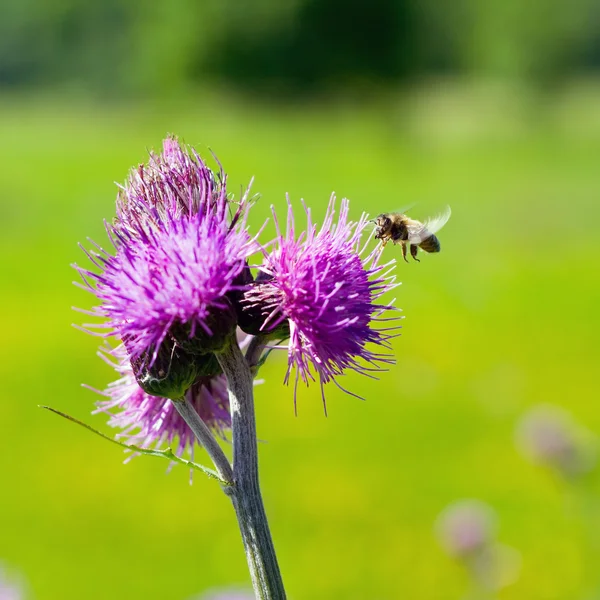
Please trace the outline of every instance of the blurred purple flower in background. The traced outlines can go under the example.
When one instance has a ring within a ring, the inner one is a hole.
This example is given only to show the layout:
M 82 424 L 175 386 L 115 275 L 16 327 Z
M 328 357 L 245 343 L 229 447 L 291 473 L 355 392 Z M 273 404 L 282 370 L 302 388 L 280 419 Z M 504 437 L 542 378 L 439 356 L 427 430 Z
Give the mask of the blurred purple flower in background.
M 194 598 L 193 600 L 254 600 L 255 596 L 251 591 L 245 588 L 230 587 L 232 588 L 216 588 L 209 590 L 203 594 Z
M 364 248 L 360 248 L 361 236 L 368 223 L 365 214 L 356 224 L 348 221 L 349 204 L 347 199 L 342 200 L 337 223 L 334 223 L 335 196 L 332 196 L 321 228 L 317 230 L 311 219 L 310 210 L 305 208 L 308 219 L 307 229 L 297 236 L 292 208 L 288 200 L 287 229 L 283 235 L 274 212 L 277 229 L 277 236 L 274 249 L 265 255 L 261 276 L 245 295 L 250 308 L 260 306 L 264 322 L 261 329 L 267 332 L 285 322 L 289 323 L 288 368 L 284 382 L 289 382 L 292 369 L 296 368 L 296 385 L 299 377 L 307 384 L 315 378 L 310 369 L 316 371 L 322 390 L 323 384 L 333 381 L 340 387 L 335 378 L 349 368 L 366 375 L 380 367 L 377 363 L 391 364 L 395 361 L 390 355 L 373 352 L 366 347 L 369 342 L 389 350 L 390 330 L 377 330 L 371 326 L 391 306 L 376 303 L 381 295 L 395 287 L 394 280 L 384 269 L 392 266 L 395 261 L 379 266 L 380 247 L 363 258 Z M 361 364 L 361 360 L 368 363 L 370 368 Z
M 495 540 L 497 529 L 497 517 L 493 509 L 483 502 L 476 500 L 463 500 L 447 506 L 437 519 L 436 529 L 440 542 L 446 551 L 451 555 L 461 557 L 480 551 Z
M 485 590 L 498 590 L 516 581 L 521 565 L 520 553 L 514 549 L 497 542 L 498 519 L 494 510 L 488 505 L 478 500 L 460 500 L 445 508 L 440 514 L 434 526 L 440 543 L 447 553 L 461 562 L 468 572 L 473 587 Z
M 569 413 L 558 407 L 547 405 L 541 405 L 533 408 L 522 418 L 517 427 L 516 434 L 517 444 L 525 456 L 534 462 L 549 467 L 567 479 L 582 475 L 592 470 L 596 464 L 597 454 L 597 443 L 592 433 L 574 421 Z
M 9 581 L 0 565 L 0 600 L 22 600 L 23 596 L 21 586 Z

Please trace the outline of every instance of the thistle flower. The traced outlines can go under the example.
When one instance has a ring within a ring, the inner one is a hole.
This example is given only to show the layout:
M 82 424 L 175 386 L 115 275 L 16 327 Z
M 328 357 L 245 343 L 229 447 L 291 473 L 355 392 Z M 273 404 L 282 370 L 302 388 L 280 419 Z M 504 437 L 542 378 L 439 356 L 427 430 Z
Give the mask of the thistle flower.
M 187 216 L 194 214 L 204 214 L 217 210 L 226 203 L 226 178 L 222 170 L 215 174 L 206 164 L 193 148 L 180 145 L 176 137 L 168 137 L 163 142 L 163 151 L 159 154 L 150 151 L 148 164 L 132 169 L 125 185 L 121 187 L 117 197 L 116 208 L 117 215 L 113 226 L 119 232 L 135 232 L 140 230 L 147 230 L 150 225 L 155 225 L 172 217 Z
M 122 345 L 117 348 L 103 351 L 100 355 L 110 366 L 115 368 L 120 377 L 99 394 L 107 399 L 97 402 L 97 412 L 111 414 L 108 424 L 121 430 L 117 437 L 125 439 L 129 443 L 146 448 L 167 445 L 180 457 L 186 450 L 192 458 L 194 454 L 195 436 L 168 398 L 150 395 L 141 388 L 136 379 L 126 348 Z M 223 373 L 199 376 L 187 391 L 186 395 L 205 424 L 221 437 L 231 426 L 227 382 Z
M 274 210 L 277 233 L 274 250 L 266 252 L 261 275 L 245 295 L 248 310 L 262 313 L 262 332 L 269 332 L 286 323 L 289 328 L 288 367 L 284 382 L 289 382 L 292 369 L 296 368 L 296 386 L 300 377 L 306 384 L 315 379 L 312 370 L 316 372 L 323 393 L 323 384 L 333 381 L 340 387 L 335 378 L 348 369 L 367 375 L 378 367 L 377 363 L 394 363 L 393 357 L 368 350 L 367 343 L 388 349 L 391 336 L 386 330 L 373 329 L 373 324 L 384 311 L 392 309 L 390 305 L 377 304 L 379 297 L 394 287 L 393 280 L 384 270 L 395 261 L 379 267 L 380 248 L 363 258 L 365 249 L 360 247 L 361 236 L 368 222 L 364 214 L 357 223 L 348 222 L 349 200 L 342 200 L 337 223 L 334 223 L 335 196 L 332 195 L 323 224 L 319 231 L 312 222 L 309 210 L 305 208 L 308 219 L 307 231 L 296 237 L 293 213 L 288 199 L 287 229 L 285 234 L 281 233 Z M 360 361 L 368 363 L 372 368 L 365 367 Z
M 517 427 L 516 437 L 517 443 L 524 455 L 534 462 L 548 466 L 567 479 L 582 475 L 592 469 L 596 462 L 596 444 L 591 433 L 575 422 L 569 413 L 557 407 L 542 405 L 533 408 L 523 417 Z
M 158 357 L 163 341 L 171 339 L 180 347 L 194 354 L 217 351 L 236 328 L 235 312 L 227 295 L 240 287 L 234 282 L 246 266 L 246 259 L 257 247 L 246 231 L 230 227 L 225 215 L 226 205 L 222 203 L 215 214 L 197 213 L 176 218 L 168 213 L 158 227 L 134 234 L 109 228 L 117 250 L 114 256 L 102 250 L 98 253 L 87 255 L 102 272 L 98 274 L 76 266 L 86 285 L 101 300 L 101 305 L 88 314 L 108 320 L 102 327 L 109 330 L 103 336 L 116 336 L 124 343 L 132 359 L 142 359 L 143 366 L 152 366 Z

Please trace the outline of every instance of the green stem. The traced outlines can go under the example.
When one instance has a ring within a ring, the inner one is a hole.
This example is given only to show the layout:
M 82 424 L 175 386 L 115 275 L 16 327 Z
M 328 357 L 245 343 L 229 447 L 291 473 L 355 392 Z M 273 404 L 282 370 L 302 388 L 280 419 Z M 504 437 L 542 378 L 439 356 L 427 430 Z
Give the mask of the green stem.
M 218 474 L 227 484 L 231 484 L 234 479 L 232 468 L 227 458 L 218 443 L 209 429 L 199 416 L 188 398 L 182 398 L 184 399 L 172 401 L 175 408 L 191 429 L 202 447 L 206 450 L 213 463 Z
M 233 452 L 233 486 L 227 489 L 236 512 L 256 597 L 262 600 L 285 600 L 286 596 L 263 503 L 259 485 L 257 443 L 253 394 L 253 384 L 251 371 L 235 340 L 233 338 L 226 348 L 216 356 L 228 380 L 229 395 L 232 420 Z

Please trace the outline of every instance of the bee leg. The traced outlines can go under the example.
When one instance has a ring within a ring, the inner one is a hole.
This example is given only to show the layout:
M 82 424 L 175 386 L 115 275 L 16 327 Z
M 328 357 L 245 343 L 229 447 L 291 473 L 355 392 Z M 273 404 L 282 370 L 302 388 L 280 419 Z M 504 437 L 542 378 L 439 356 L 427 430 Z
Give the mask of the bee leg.
M 404 241 L 401 241 L 402 253 L 404 261 L 408 263 L 407 256 L 407 250 L 406 245 Z
M 420 262 L 420 261 L 417 257 L 418 246 L 414 244 L 413 243 L 410 247 L 410 252 L 412 257 L 415 261 Z

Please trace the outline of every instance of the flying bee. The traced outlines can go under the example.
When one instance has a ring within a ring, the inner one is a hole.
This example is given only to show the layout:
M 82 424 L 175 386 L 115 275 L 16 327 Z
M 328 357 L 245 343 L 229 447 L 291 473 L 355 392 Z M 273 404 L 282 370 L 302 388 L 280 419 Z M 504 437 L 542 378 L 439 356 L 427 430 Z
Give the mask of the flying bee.
M 384 247 L 390 239 L 395 244 L 401 243 L 403 259 L 407 262 L 407 248 L 412 256 L 418 263 L 417 252 L 419 247 L 430 253 L 440 252 L 441 248 L 440 242 L 435 233 L 441 229 L 449 219 L 452 211 L 448 205 L 443 213 L 424 222 L 417 221 L 400 212 L 388 213 L 382 213 L 373 221 L 376 225 L 375 238 L 381 240 Z

